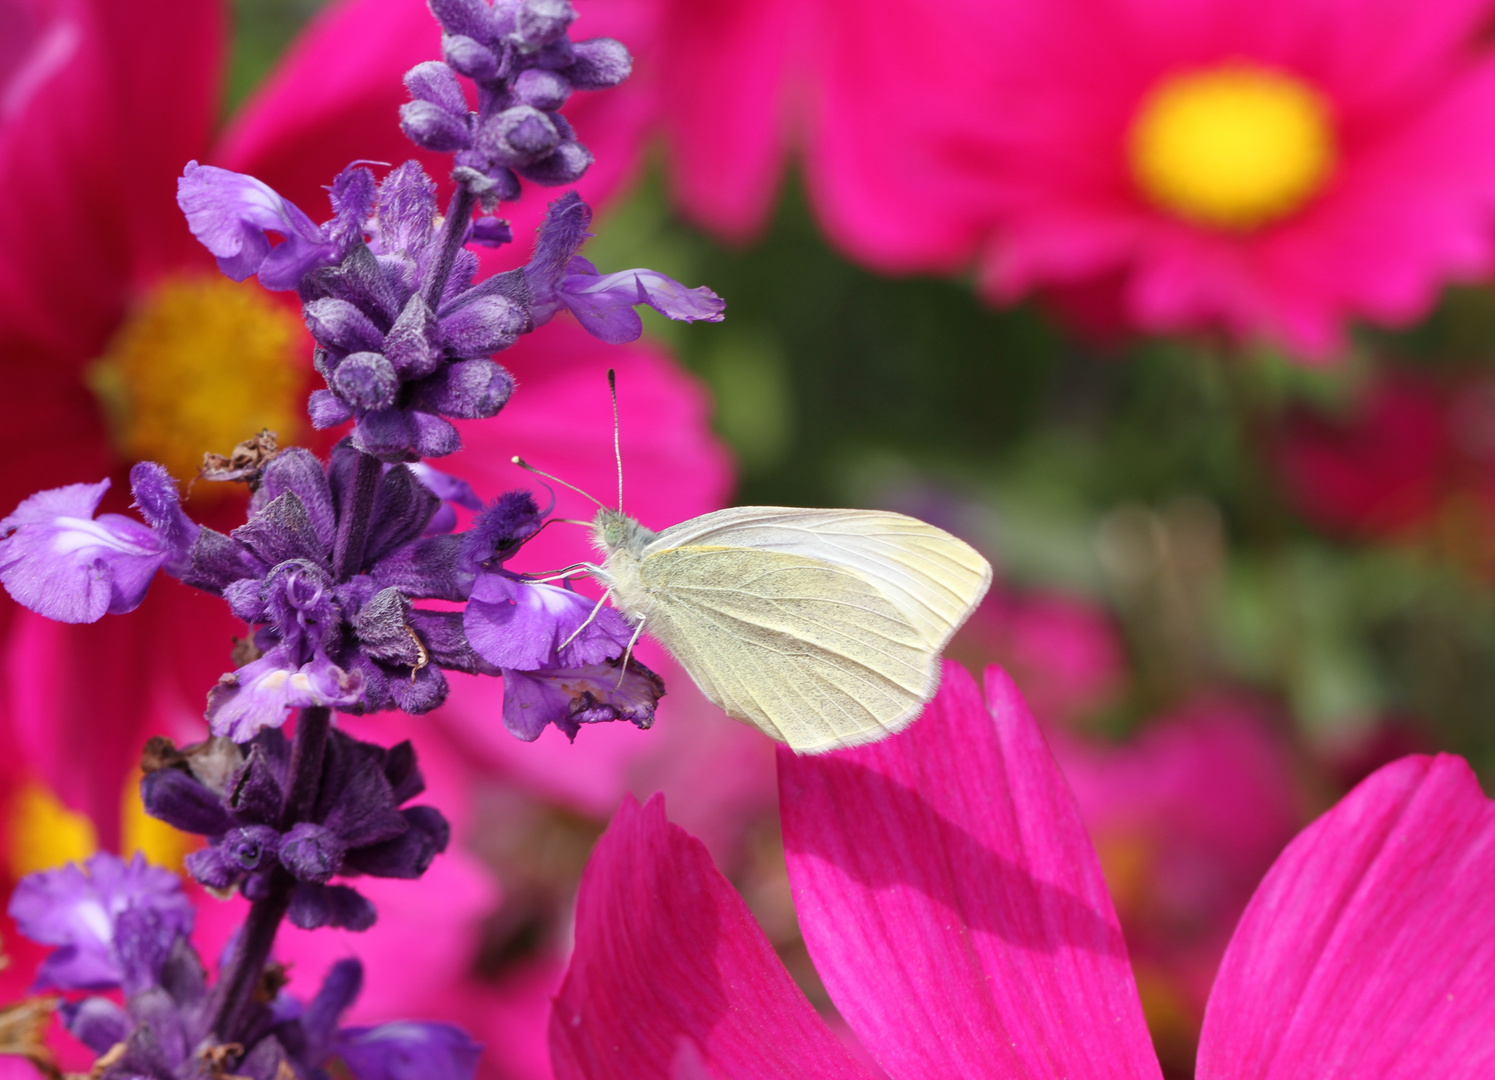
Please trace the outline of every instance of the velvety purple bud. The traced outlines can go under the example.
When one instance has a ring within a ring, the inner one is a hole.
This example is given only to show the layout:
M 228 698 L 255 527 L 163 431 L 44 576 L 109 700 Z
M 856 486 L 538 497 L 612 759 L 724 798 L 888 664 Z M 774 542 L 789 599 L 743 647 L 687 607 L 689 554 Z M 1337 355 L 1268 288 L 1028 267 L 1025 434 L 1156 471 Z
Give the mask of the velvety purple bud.
M 360 608 L 352 620 L 352 626 L 364 653 L 376 659 L 392 665 L 414 668 L 421 663 L 423 646 L 413 637 L 409 627 L 408 618 L 411 611 L 411 602 L 396 588 L 386 588 L 378 593 L 367 603 Z
M 408 595 L 461 602 L 467 599 L 474 575 L 461 566 L 457 554 L 461 542 L 459 537 L 445 536 L 428 536 L 412 544 L 408 544 L 380 560 L 370 571 L 378 587 L 396 586 Z
M 427 665 L 414 672 L 412 678 L 391 679 L 389 689 L 396 706 L 399 710 L 411 715 L 422 715 L 441 705 L 449 693 L 449 684 L 441 670 L 434 665 Z
M 466 568 L 475 572 L 491 561 L 503 562 L 540 529 L 543 519 L 532 494 L 526 490 L 514 490 L 501 496 L 475 518 L 470 529 L 462 535 L 461 557 Z
M 552 585 L 523 581 L 504 573 L 479 574 L 464 614 L 464 630 L 470 646 L 487 661 L 502 668 L 527 671 L 594 664 L 623 655 L 633 631 L 618 612 L 580 594 Z
M 432 12 L 447 34 L 459 34 L 481 40 L 489 40 L 495 31 L 492 11 L 484 0 L 428 0 Z
M 245 545 L 268 566 L 272 567 L 289 560 L 303 560 L 315 563 L 327 562 L 329 552 L 303 503 L 294 491 L 286 491 L 254 511 L 246 523 L 233 530 L 232 538 Z
M 576 18 L 576 12 L 568 0 L 521 0 L 515 15 L 515 26 L 514 35 L 522 45 L 534 47 L 547 44 L 561 37 Z
M 389 173 L 379 187 L 377 224 L 379 249 L 385 253 L 407 252 L 412 258 L 421 253 L 430 241 L 436 214 L 436 186 L 417 161 L 411 160 L 403 163 Z
M 556 147 L 561 137 L 550 117 L 529 105 L 516 105 L 488 118 L 479 129 L 477 144 L 478 149 L 495 161 L 511 167 L 545 158 Z
M 439 340 L 442 329 L 421 295 L 417 293 L 410 298 L 386 338 L 382 351 L 394 370 L 403 380 L 421 379 L 436 370 L 441 360 Z
M 281 838 L 278 851 L 280 862 L 299 880 L 324 885 L 340 870 L 346 849 L 341 839 L 322 825 L 309 822 L 302 822 L 295 825 Z
M 594 156 L 585 146 L 575 141 L 562 141 L 548 157 L 528 164 L 514 166 L 520 175 L 538 184 L 549 186 L 559 186 L 574 183 L 584 175 L 594 160 Z
M 459 34 L 449 34 L 442 37 L 443 55 L 447 64 L 457 72 L 477 81 L 491 81 L 497 76 L 498 62 L 494 53 L 486 46 L 470 37 Z
M 391 363 L 381 352 L 359 352 L 347 356 L 334 372 L 332 389 L 357 410 L 373 410 L 387 408 L 392 405 L 400 386 L 400 380 Z
M 372 926 L 377 921 L 377 912 L 371 903 L 350 887 L 301 882 L 293 890 L 288 916 L 293 925 L 309 930 L 327 926 L 361 932 Z
M 573 43 L 573 64 L 565 70 L 565 75 L 576 89 L 587 90 L 597 90 L 612 87 L 625 80 L 631 73 L 633 60 L 627 49 L 622 43 L 610 38 L 598 38 Z
M 380 350 L 384 335 L 362 310 L 345 300 L 330 298 L 322 298 L 307 303 L 303 310 L 305 323 L 316 340 L 321 344 L 349 353 Z
M 662 679 L 638 661 L 630 661 L 627 671 L 620 681 L 618 660 L 570 669 L 531 671 L 504 670 L 504 720 L 507 731 L 524 741 L 536 740 L 547 724 L 553 723 L 573 740 L 582 724 L 627 720 L 644 729 L 652 725 L 657 699 L 665 693 Z
M 130 477 L 134 505 L 157 535 L 170 548 L 170 557 L 161 567 L 178 579 L 189 571 L 191 548 L 201 530 L 200 526 L 188 519 L 181 509 L 176 482 L 162 466 L 153 462 L 139 462 L 131 468 Z
M 232 889 L 243 876 L 243 871 L 233 863 L 218 846 L 212 845 L 187 854 L 184 860 L 185 868 L 192 878 L 207 888 L 222 891 Z
M 315 455 L 303 448 L 293 447 L 279 453 L 262 471 L 260 497 L 271 501 L 288 492 L 294 493 L 304 510 L 316 535 L 330 552 L 335 541 L 337 522 L 330 487 L 323 464 Z
M 590 234 L 591 209 L 576 192 L 568 192 L 548 205 L 546 215 L 537 231 L 534 253 L 524 272 L 535 310 L 535 324 L 540 325 L 552 315 L 560 303 L 556 290 L 576 254 Z
M 336 266 L 320 268 L 303 280 L 298 291 L 303 303 L 324 297 L 347 300 L 375 319 L 394 320 L 403 301 L 367 244 L 360 243 L 354 245 L 343 260 Z
M 231 784 L 231 805 L 236 815 L 242 820 L 266 824 L 278 821 L 284 797 L 283 784 L 288 745 L 281 732 L 275 731 L 261 734 L 250 747 L 245 763 Z
M 646 305 L 672 320 L 688 322 L 699 321 L 721 322 L 726 302 L 707 287 L 689 288 L 659 272 L 638 268 L 601 276 L 586 259 L 577 257 L 572 262 L 570 271 L 563 277 L 557 291 L 562 302 L 592 335 L 610 344 L 619 344 L 636 340 L 642 333 L 642 322 L 633 305 Z
M 438 416 L 425 412 L 416 411 L 410 414 L 415 433 L 415 447 L 420 457 L 431 458 L 445 456 L 460 450 L 462 445 L 460 435 L 452 424 Z
M 97 1054 L 102 1055 L 119 1043 L 126 1040 L 135 1026 L 128 1014 L 116 1003 L 105 998 L 91 997 L 75 1003 L 63 1003 L 59 1010 L 68 1031 Z
M 240 742 L 246 741 L 262 727 L 279 727 L 285 722 L 291 709 L 320 705 L 335 707 L 352 706 L 360 700 L 361 687 L 356 674 L 344 671 L 324 658 L 318 657 L 298 667 L 290 663 L 284 652 L 271 652 L 230 674 L 224 675 L 210 692 L 206 715 L 213 733 Z
M 506 404 L 514 388 L 514 379 L 505 368 L 488 359 L 471 359 L 448 364 L 437 374 L 420 385 L 416 403 L 422 409 L 460 419 L 479 419 L 493 416 Z
M 494 295 L 485 297 L 462 305 L 441 318 L 440 329 L 445 346 L 455 355 L 465 357 L 480 357 L 508 348 L 530 327 L 529 312 L 506 297 Z
M 167 539 L 140 522 L 113 513 L 94 518 L 95 510 L 111 483 L 106 479 L 96 484 L 75 484 L 34 494 L 22 502 L 8 517 L 0 520 L 0 582 L 18 603 L 52 620 L 71 623 L 91 623 L 110 613 L 130 612 L 141 602 L 154 575 L 174 554 Z
M 149 815 L 182 831 L 202 835 L 219 835 L 232 826 L 232 821 L 217 795 L 185 771 L 175 768 L 165 768 L 146 774 L 141 781 L 141 795 L 145 810 Z
M 221 271 L 237 282 L 258 273 L 261 284 L 270 289 L 292 289 L 309 270 L 337 261 L 338 252 L 306 214 L 254 177 L 211 166 L 202 166 L 190 161 L 178 183 L 178 204 L 186 216 L 190 230 L 217 259 Z M 280 234 L 285 240 L 273 249 L 266 232 Z
M 513 92 L 520 102 L 542 111 L 553 111 L 561 108 L 567 101 L 573 88 L 566 77 L 556 72 L 540 68 L 530 68 L 520 73 L 513 85 Z
M 376 185 L 372 172 L 366 167 L 355 163 L 345 167 L 334 180 L 330 190 L 330 198 L 334 211 L 334 219 L 323 227 L 322 232 L 336 248 L 339 261 L 354 242 L 362 240 L 364 228 L 372 214 L 376 193 Z
M 329 390 L 322 389 L 313 391 L 308 400 L 308 414 L 315 429 L 322 430 L 335 427 L 354 418 L 354 410 Z
M 225 858 L 240 870 L 248 872 L 261 869 L 278 855 L 282 839 L 276 830 L 266 825 L 250 825 L 231 830 L 225 834 L 219 844 Z
M 402 104 L 399 111 L 401 131 L 412 141 L 423 148 L 440 153 L 449 153 L 468 148 L 471 144 L 471 135 L 465 114 L 456 116 L 437 105 L 423 100 L 416 100 Z
M 357 1080 L 473 1080 L 483 1047 L 459 1028 L 447 1023 L 400 1021 L 369 1027 L 346 1027 L 337 1036 L 336 1053 Z
M 508 221 L 490 216 L 482 216 L 474 221 L 469 238 L 470 242 L 490 247 L 497 247 L 513 241 L 512 229 Z
M 427 61 L 416 65 L 404 75 L 404 84 L 414 99 L 422 100 L 438 106 L 446 112 L 456 117 L 465 117 L 468 107 L 462 88 L 451 68 L 439 61 Z

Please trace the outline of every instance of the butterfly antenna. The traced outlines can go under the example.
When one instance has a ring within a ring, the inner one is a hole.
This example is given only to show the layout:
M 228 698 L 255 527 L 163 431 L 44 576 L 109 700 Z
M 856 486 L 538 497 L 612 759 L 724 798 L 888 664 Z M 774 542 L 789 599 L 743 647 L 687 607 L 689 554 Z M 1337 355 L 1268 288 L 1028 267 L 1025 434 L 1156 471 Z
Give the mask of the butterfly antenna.
M 616 386 L 616 375 L 614 369 L 609 369 L 607 375 L 612 404 L 614 423 L 614 447 L 618 478 L 618 491 L 617 510 L 621 515 L 623 508 L 623 469 L 621 460 L 620 439 L 619 411 Z
M 578 487 L 563 480 L 553 475 L 538 469 L 526 462 L 520 456 L 515 456 L 511 459 L 513 464 L 533 474 L 552 481 L 578 493 L 603 509 L 608 509 L 600 501 Z

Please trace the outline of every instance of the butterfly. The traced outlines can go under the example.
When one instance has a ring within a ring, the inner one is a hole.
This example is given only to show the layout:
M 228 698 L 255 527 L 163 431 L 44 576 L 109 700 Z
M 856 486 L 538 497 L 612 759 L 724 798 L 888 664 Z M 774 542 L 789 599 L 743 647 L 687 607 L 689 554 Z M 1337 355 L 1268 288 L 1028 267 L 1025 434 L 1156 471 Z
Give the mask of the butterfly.
M 619 511 L 601 508 L 593 522 L 594 541 L 605 556 L 601 565 L 585 565 L 623 616 L 665 645 L 713 704 L 804 754 L 875 742 L 911 724 L 938 688 L 940 653 L 988 590 L 992 572 L 989 563 L 968 544 L 932 525 L 902 514 L 869 510 L 736 507 L 702 515 L 656 533 Z

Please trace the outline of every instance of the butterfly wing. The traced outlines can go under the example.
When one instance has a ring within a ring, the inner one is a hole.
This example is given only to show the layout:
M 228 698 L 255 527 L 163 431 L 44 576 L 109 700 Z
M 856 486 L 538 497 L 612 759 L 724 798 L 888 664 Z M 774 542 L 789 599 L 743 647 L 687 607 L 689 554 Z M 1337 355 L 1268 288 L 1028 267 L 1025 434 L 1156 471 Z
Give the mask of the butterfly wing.
M 747 506 L 705 515 L 659 533 L 644 547 L 638 571 L 652 608 L 646 626 L 681 662 L 706 694 L 729 714 L 752 723 L 800 752 L 815 752 L 878 740 L 910 723 L 937 689 L 939 654 L 990 585 L 990 567 L 980 555 L 959 539 L 913 518 L 885 512 Z
M 875 585 L 921 634 L 928 647 L 941 652 L 957 628 L 966 620 L 989 588 L 992 573 L 989 563 L 963 540 L 913 517 L 885 511 L 767 507 L 737 507 L 706 514 L 659 532 L 644 549 L 643 556 L 682 546 L 738 547 L 800 555 L 853 570 Z
M 709 699 L 730 715 L 749 722 L 800 752 L 815 752 L 874 741 L 907 725 L 933 694 L 938 682 L 938 654 L 896 606 L 856 570 L 795 554 L 741 547 L 691 545 L 660 550 L 646 557 L 640 565 L 641 583 L 653 599 L 645 627 L 679 660 Z

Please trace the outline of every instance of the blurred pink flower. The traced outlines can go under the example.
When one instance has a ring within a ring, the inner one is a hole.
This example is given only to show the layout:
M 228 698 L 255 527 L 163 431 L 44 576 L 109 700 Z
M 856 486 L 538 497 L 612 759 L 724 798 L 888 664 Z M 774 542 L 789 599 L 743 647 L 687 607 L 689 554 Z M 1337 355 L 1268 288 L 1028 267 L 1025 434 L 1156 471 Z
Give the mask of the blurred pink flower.
M 1347 2 L 1188 0 L 1165 4 L 956 0 L 930 10 L 919 28 L 858 17 L 846 32 L 862 44 L 838 46 L 844 62 L 822 98 L 826 116 L 850 101 L 884 137 L 876 141 L 828 123 L 820 173 L 821 207 L 833 237 L 872 264 L 892 271 L 953 270 L 978 257 L 985 291 L 1004 302 L 1038 289 L 1114 295 L 1131 325 L 1148 332 L 1220 329 L 1235 338 L 1271 340 L 1305 359 L 1325 360 L 1342 348 L 1347 318 L 1401 325 L 1426 313 L 1441 283 L 1486 275 L 1495 260 L 1495 144 L 1485 136 L 1495 112 L 1495 60 L 1482 34 L 1493 8 L 1486 0 Z
M 1426 378 L 1400 372 L 1382 377 L 1365 387 L 1343 417 L 1298 410 L 1285 424 L 1276 454 L 1278 468 L 1294 506 L 1309 520 L 1337 534 L 1358 539 L 1429 540 L 1487 565 L 1493 555 L 1490 539 L 1495 510 L 1495 386 L 1480 380 L 1444 387 Z
M 950 665 L 940 694 L 910 731 L 877 745 L 811 759 L 780 754 L 781 801 L 791 882 L 810 954 L 842 1016 L 888 1075 L 899 1078 L 1044 1076 L 1159 1077 L 1118 923 L 1077 806 L 1012 683 L 996 669 L 987 674 L 988 708 L 970 676 Z M 1198 1059 L 1201 1080 L 1326 1076 L 1396 1080 L 1431 1074 L 1473 1080 L 1495 1067 L 1495 938 L 1495 811 L 1462 759 L 1406 758 L 1380 771 L 1293 841 L 1265 878 L 1239 924 L 1214 986 Z M 807 1002 L 703 847 L 666 820 L 661 800 L 624 806 L 593 855 L 579 898 L 576 953 L 551 1019 L 556 1080 L 869 1077 Z
M 1241 700 L 1200 700 L 1152 722 L 1126 744 L 1111 744 L 1048 727 L 1045 735 L 1084 817 L 1126 938 L 1154 1042 L 1165 1062 L 1187 1069 L 1192 1062 L 1209 992 L 1230 936 L 1259 881 L 1302 823 L 1304 801 L 1287 745 L 1275 735 L 1261 709 Z

